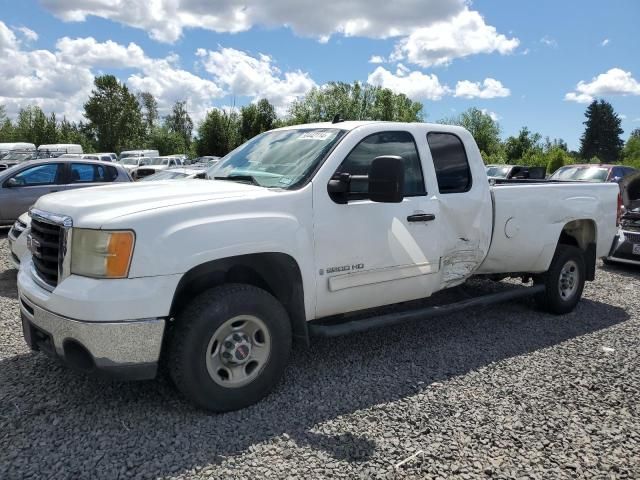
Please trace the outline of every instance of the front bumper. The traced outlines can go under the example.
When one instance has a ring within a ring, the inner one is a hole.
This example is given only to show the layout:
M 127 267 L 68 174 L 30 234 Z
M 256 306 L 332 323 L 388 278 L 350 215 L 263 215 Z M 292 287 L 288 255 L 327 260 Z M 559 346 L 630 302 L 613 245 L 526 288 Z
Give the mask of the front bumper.
M 640 255 L 632 253 L 634 244 L 640 243 L 633 241 L 640 236 L 640 233 L 636 232 L 627 232 L 622 229 L 614 239 L 611 250 L 607 258 L 609 261 L 635 265 L 640 265 Z
M 27 252 L 26 237 L 25 230 L 17 230 L 14 224 L 7 236 L 8 246 L 10 252 L 9 259 L 15 269 L 19 269 L 21 259 Z
M 88 372 L 105 373 L 113 377 L 131 380 L 150 379 L 156 377 L 165 325 L 165 319 L 155 318 L 117 322 L 90 322 L 73 319 L 58 315 L 39 307 L 21 291 L 19 297 L 24 337 L 28 345 L 34 350 L 39 350 L 61 360 L 72 368 Z

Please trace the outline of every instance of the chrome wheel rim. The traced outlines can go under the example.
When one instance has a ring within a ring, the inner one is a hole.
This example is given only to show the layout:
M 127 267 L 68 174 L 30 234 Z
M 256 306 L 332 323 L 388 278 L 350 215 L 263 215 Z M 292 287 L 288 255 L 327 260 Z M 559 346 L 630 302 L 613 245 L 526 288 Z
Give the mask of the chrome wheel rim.
M 213 334 L 208 344 L 206 352 L 206 365 L 208 373 L 214 382 L 226 388 L 236 388 L 241 387 L 249 383 L 259 376 L 269 359 L 271 350 L 271 338 L 265 323 L 257 317 L 249 315 L 240 315 L 225 321 Z
M 573 260 L 569 260 L 563 265 L 558 282 L 559 293 L 562 300 L 567 301 L 571 299 L 575 294 L 578 288 L 579 278 L 579 271 L 577 263 Z

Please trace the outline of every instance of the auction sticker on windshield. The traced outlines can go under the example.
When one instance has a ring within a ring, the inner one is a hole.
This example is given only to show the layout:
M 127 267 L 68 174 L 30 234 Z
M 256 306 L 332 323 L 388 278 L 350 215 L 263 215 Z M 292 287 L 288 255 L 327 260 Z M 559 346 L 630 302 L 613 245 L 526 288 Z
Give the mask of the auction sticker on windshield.
M 331 130 L 313 130 L 304 133 L 297 137 L 298 140 L 326 140 L 336 133 Z

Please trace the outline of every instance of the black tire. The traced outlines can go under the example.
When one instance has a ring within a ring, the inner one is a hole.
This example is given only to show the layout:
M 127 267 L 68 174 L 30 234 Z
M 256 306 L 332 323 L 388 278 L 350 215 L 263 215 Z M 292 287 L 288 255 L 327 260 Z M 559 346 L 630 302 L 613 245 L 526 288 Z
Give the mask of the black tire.
M 281 378 L 288 361 L 292 342 L 291 325 L 286 311 L 280 302 L 267 292 L 254 286 L 239 284 L 230 284 L 210 289 L 197 296 L 177 315 L 174 328 L 168 343 L 168 368 L 170 376 L 179 391 L 199 407 L 216 412 L 232 411 L 252 405 L 266 396 Z M 216 382 L 210 374 L 207 366 L 210 344 L 215 333 L 229 320 L 242 315 L 256 316 L 266 326 L 270 340 L 270 352 L 264 364 L 249 383 L 243 386 L 225 387 Z
M 539 277 L 536 283 L 543 283 L 546 291 L 536 296 L 536 302 L 540 308 L 550 313 L 557 314 L 565 314 L 571 312 L 575 307 L 581 298 L 585 281 L 585 274 L 586 270 L 584 258 L 581 250 L 577 247 L 560 244 L 557 248 L 549 270 L 544 274 Z M 575 278 L 572 284 L 576 288 L 566 289 L 561 289 L 561 277 L 565 266 L 575 270 Z M 570 294 L 566 294 L 569 290 Z
M 616 262 L 611 261 L 606 258 L 602 258 L 602 261 L 604 265 L 609 266 L 616 266 Z

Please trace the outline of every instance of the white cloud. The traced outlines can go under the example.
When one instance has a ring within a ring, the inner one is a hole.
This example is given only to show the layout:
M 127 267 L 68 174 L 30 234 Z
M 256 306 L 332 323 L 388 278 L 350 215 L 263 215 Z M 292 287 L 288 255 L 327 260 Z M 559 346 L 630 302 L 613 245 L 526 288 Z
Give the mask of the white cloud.
M 384 57 L 378 55 L 374 55 L 370 57 L 369 62 L 369 63 L 376 64 L 380 64 L 385 63 L 385 61 Z
M 297 98 L 303 95 L 316 85 L 308 73 L 299 70 L 284 72 L 274 65 L 273 59 L 269 55 L 260 54 L 256 57 L 251 56 L 245 52 L 231 48 L 221 48 L 216 51 L 206 51 L 200 48 L 196 53 L 200 58 L 205 70 L 231 95 L 254 97 L 252 99 L 267 98 L 276 108 L 279 114 L 283 114 L 290 103 Z
M 486 115 L 487 115 L 495 122 L 497 122 L 501 117 L 496 113 L 492 111 L 490 111 L 486 109 L 481 109 L 481 112 Z
M 580 81 L 573 92 L 570 92 L 565 95 L 565 100 L 581 103 L 588 103 L 592 101 L 598 96 L 623 95 L 640 95 L 640 82 L 634 79 L 631 72 L 627 72 L 619 68 L 612 68 L 606 72 L 595 77 L 590 82 Z
M 86 66 L 99 66 L 103 68 L 140 68 L 146 65 L 148 61 L 142 48 L 134 43 L 130 43 L 126 47 L 111 40 L 102 43 L 98 42 L 92 37 L 72 39 L 68 37 L 63 37 L 57 41 L 56 46 L 61 60 L 71 64 Z
M 299 35 L 314 37 L 326 41 L 334 34 L 375 38 L 384 38 L 405 35 L 416 29 L 440 21 L 445 21 L 465 8 L 466 0 L 401 0 L 394 2 L 386 0 L 326 0 L 322 2 L 315 0 L 246 0 L 239 2 L 228 0 L 211 1 L 204 0 L 42 0 L 42 5 L 55 15 L 66 21 L 84 21 L 89 15 L 108 19 L 149 32 L 151 37 L 159 41 L 173 42 L 180 38 L 185 28 L 201 28 L 218 32 L 236 32 L 245 31 L 255 26 L 278 27 L 286 25 Z
M 626 114 L 618 114 L 618 117 L 623 120 L 626 120 L 628 118 Z
M 508 38 L 504 35 L 497 33 L 496 28 L 486 24 L 482 16 L 477 12 L 466 8 L 456 16 L 448 20 L 438 22 L 430 26 L 415 30 L 407 37 L 398 42 L 392 55 L 392 60 L 400 60 L 405 59 L 410 62 L 425 67 L 450 64 L 454 59 L 476 54 L 497 52 L 503 55 L 512 53 L 518 46 L 520 42 L 517 38 Z
M 39 36 L 35 31 L 27 27 L 24 26 L 15 28 L 24 38 L 27 42 L 31 42 L 36 41 L 38 40 Z
M 500 81 L 492 78 L 487 78 L 482 82 L 473 82 L 466 80 L 457 82 L 454 95 L 455 97 L 488 99 L 500 97 L 506 97 L 510 95 L 510 90 L 503 85 Z
M 549 36 L 546 35 L 540 39 L 540 43 L 544 44 L 545 46 L 554 48 L 558 46 L 557 41 Z
M 435 74 L 426 74 L 417 71 L 409 72 L 400 72 L 402 75 L 394 74 L 382 67 L 377 67 L 375 71 L 370 74 L 367 81 L 370 84 L 387 88 L 397 93 L 402 93 L 413 99 L 439 100 L 451 91 L 446 85 L 442 85 Z
M 610 39 L 606 38 L 601 42 L 601 46 L 603 47 L 606 46 L 610 43 Z

